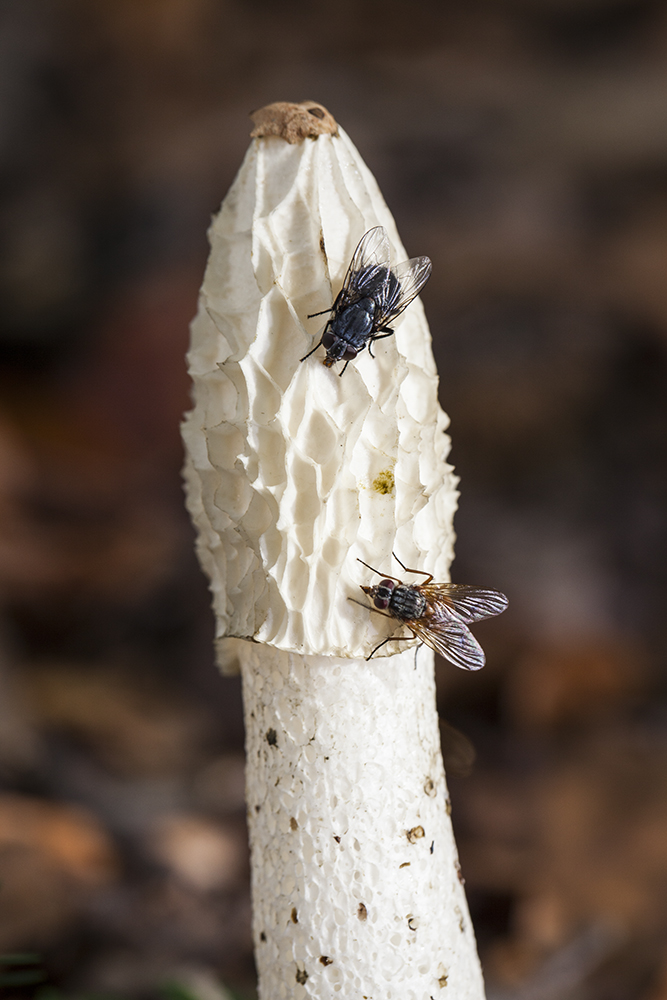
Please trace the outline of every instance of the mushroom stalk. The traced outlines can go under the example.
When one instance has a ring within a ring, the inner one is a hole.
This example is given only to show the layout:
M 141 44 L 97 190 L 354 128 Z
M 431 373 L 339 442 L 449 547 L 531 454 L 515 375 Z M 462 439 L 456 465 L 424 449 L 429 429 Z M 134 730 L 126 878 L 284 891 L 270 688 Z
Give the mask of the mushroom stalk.
M 242 659 L 247 745 L 248 816 L 252 856 L 253 928 L 262 999 L 271 1000 L 284 996 L 299 998 L 369 997 L 420 1000 L 449 995 L 461 1000 L 484 997 L 473 932 L 461 884 L 440 747 L 432 652 L 422 646 L 415 661 L 415 650 L 367 662 L 321 656 L 307 656 L 251 645 Z
M 321 336 L 323 320 L 312 315 L 331 308 L 359 239 L 373 227 L 384 226 L 398 262 L 407 257 L 377 185 L 351 142 L 320 104 L 272 105 L 255 115 L 254 142 L 211 230 L 211 252 L 192 334 L 190 369 L 194 383 L 194 406 L 185 423 L 187 502 L 198 532 L 198 554 L 211 581 L 219 657 L 223 669 L 238 659 L 243 676 L 255 945 L 261 999 L 347 997 L 414 1000 L 454 996 L 459 1000 L 483 1000 L 484 989 L 457 862 L 440 748 L 431 650 L 390 642 L 369 662 L 366 657 L 397 625 L 355 604 L 371 574 L 359 560 L 392 575 L 392 551 L 406 564 L 446 581 L 452 555 L 456 481 L 447 462 L 447 419 L 437 403 L 437 378 L 424 311 L 416 299 L 395 322 L 395 334 L 356 356 L 343 375 L 322 365 L 324 347 L 305 358 Z

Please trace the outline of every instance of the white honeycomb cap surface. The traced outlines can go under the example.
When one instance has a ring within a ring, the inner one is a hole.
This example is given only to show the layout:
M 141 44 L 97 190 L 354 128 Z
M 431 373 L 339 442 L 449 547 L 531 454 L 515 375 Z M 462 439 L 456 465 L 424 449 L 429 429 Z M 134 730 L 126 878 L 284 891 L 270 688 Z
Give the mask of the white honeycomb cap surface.
M 375 360 L 364 350 L 339 378 L 340 364 L 329 370 L 322 365 L 323 347 L 301 364 L 299 359 L 317 343 L 327 317 L 306 318 L 332 305 L 359 240 L 369 229 L 382 224 L 389 235 L 395 264 L 408 258 L 374 179 L 344 131 L 291 145 L 277 137 L 255 139 L 210 231 L 211 250 L 193 330 L 189 363 L 194 385 L 194 405 L 184 424 L 188 505 L 198 531 L 198 555 L 211 581 L 218 636 L 248 637 L 293 652 L 361 657 L 393 630 L 390 623 L 350 602 L 349 597 L 364 599 L 358 585 L 379 581 L 356 561 L 358 557 L 387 574 L 402 575 L 391 550 L 409 567 L 431 571 L 439 581 L 447 580 L 452 555 L 456 481 L 447 462 L 447 419 L 437 402 L 438 383 L 423 306 L 416 299 L 394 323 L 395 334 L 374 344 Z

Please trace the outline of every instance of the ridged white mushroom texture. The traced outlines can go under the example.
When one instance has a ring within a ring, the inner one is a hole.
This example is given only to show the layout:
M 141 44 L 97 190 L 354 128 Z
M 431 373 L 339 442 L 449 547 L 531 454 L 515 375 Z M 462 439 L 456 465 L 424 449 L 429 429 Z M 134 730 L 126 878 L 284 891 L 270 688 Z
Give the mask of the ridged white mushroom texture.
M 378 580 L 356 560 L 360 558 L 385 573 L 404 575 L 390 554 L 445 581 L 452 556 L 455 481 L 447 462 L 447 420 L 437 403 L 437 380 L 426 319 L 416 299 L 395 323 L 395 335 L 374 344 L 375 360 L 364 350 L 343 375 L 322 365 L 323 347 L 300 363 L 320 337 L 325 317 L 308 319 L 308 314 L 330 308 L 361 236 L 377 224 L 386 227 L 398 263 L 407 258 L 377 184 L 344 132 L 291 143 L 277 136 L 255 139 L 210 232 L 211 249 L 189 356 L 195 405 L 184 426 L 188 504 L 198 530 L 198 554 L 211 581 L 218 637 L 253 638 L 255 642 L 231 641 L 243 672 L 254 937 L 261 999 L 483 1000 L 484 989 L 453 840 L 440 746 L 431 649 L 387 645 L 370 662 L 363 659 L 397 624 L 347 600 L 364 598 L 358 586 Z
M 324 135 L 292 145 L 277 137 L 255 139 L 210 231 L 211 252 L 193 328 L 189 362 L 194 384 L 194 407 L 186 420 L 188 506 L 198 530 L 199 557 L 211 581 L 218 636 L 250 637 L 289 651 L 355 657 L 366 655 L 387 633 L 386 622 L 349 602 L 371 578 L 356 557 L 386 573 L 397 575 L 392 549 L 406 566 L 429 570 L 441 582 L 447 579 L 453 544 L 452 519 L 456 504 L 455 480 L 448 462 L 447 418 L 437 403 L 438 381 L 423 306 L 416 299 L 395 322 L 395 335 L 379 341 L 350 364 L 342 377 L 322 365 L 323 347 L 301 364 L 300 360 L 318 340 L 326 317 L 307 319 L 308 315 L 331 307 L 361 236 L 379 224 L 387 229 L 397 263 L 408 258 L 377 184 L 343 130 L 338 136 Z

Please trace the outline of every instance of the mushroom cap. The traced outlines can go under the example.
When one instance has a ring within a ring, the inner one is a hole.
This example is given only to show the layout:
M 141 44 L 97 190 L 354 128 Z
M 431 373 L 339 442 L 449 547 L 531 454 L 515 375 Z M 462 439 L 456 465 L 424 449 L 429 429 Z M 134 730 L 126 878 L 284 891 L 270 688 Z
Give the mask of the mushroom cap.
M 188 506 L 198 531 L 198 554 L 211 582 L 218 635 L 248 638 L 298 653 L 361 657 L 396 627 L 347 600 L 360 594 L 359 584 L 377 582 L 357 561 L 359 557 L 386 575 L 405 575 L 391 556 L 393 550 L 406 566 L 425 570 L 446 581 L 453 552 L 456 481 L 448 462 L 447 418 L 437 402 L 438 381 L 424 309 L 417 298 L 391 325 L 396 332 L 358 355 L 340 378 L 340 366 L 324 367 L 324 348 L 299 361 L 319 340 L 327 316 L 307 317 L 332 306 L 361 236 L 379 224 L 387 230 L 395 264 L 408 258 L 375 180 L 341 128 L 338 133 L 291 144 L 272 136 L 254 139 L 239 172 L 209 232 L 211 251 L 193 327 L 189 359 L 194 403 L 182 430 L 188 455 L 185 474 Z M 385 645 L 383 655 L 406 646 Z

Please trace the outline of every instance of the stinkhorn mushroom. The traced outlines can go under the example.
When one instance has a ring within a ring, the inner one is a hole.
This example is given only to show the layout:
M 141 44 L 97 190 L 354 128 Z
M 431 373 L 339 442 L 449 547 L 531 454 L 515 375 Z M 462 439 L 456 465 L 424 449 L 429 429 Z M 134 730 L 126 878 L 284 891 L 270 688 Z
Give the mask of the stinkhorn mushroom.
M 210 232 L 211 251 L 192 332 L 190 361 L 195 403 L 184 424 L 188 505 L 198 532 L 198 554 L 211 583 L 221 665 L 236 657 L 242 670 L 247 752 L 247 803 L 251 853 L 254 942 L 261 1000 L 339 997 L 380 1000 L 481 1000 L 484 988 L 453 838 L 435 703 L 433 651 L 391 641 L 371 660 L 365 658 L 397 625 L 350 602 L 372 576 L 358 559 L 393 575 L 393 551 L 405 563 L 447 581 L 453 549 L 456 480 L 448 463 L 447 417 L 440 408 L 428 325 L 418 299 L 396 320 L 395 333 L 355 357 L 342 378 L 315 353 L 301 363 L 321 335 L 324 321 L 311 315 L 330 309 L 361 237 L 375 226 L 385 227 L 397 262 L 407 257 L 377 184 L 352 143 L 321 104 L 273 104 L 254 115 L 254 139 Z

